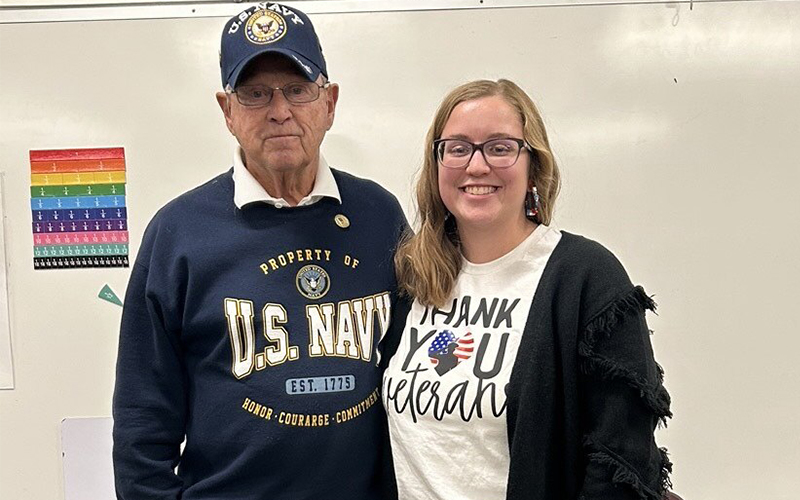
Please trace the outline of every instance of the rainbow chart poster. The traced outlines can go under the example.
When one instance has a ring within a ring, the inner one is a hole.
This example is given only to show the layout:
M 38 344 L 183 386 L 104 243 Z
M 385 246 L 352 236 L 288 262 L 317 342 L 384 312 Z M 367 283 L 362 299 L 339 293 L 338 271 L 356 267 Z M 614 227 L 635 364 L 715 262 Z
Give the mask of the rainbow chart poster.
M 97 148 L 93 149 L 30 150 L 31 180 L 31 206 L 35 269 L 55 269 L 129 266 L 129 254 L 126 199 L 126 173 L 124 148 Z

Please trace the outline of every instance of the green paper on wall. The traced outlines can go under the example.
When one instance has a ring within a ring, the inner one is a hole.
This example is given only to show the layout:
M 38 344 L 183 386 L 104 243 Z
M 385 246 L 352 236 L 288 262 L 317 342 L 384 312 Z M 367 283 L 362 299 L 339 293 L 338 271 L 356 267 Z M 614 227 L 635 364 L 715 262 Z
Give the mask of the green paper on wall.
M 102 299 L 117 305 L 122 306 L 122 302 L 110 287 L 107 283 L 101 290 L 98 297 Z

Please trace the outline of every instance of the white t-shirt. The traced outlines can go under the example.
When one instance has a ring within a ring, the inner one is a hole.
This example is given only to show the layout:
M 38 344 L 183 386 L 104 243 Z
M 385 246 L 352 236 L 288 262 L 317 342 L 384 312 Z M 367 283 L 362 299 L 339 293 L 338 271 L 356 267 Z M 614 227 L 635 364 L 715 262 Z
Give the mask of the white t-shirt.
M 562 234 L 556 229 L 540 224 L 525 240 L 509 253 L 489 263 L 475 264 L 464 261 L 453 292 L 453 299 L 441 310 L 414 302 L 408 317 L 400 344 L 384 375 L 382 396 L 388 417 L 394 463 L 400 500 L 505 500 L 509 462 L 505 393 L 534 294 L 544 268 Z

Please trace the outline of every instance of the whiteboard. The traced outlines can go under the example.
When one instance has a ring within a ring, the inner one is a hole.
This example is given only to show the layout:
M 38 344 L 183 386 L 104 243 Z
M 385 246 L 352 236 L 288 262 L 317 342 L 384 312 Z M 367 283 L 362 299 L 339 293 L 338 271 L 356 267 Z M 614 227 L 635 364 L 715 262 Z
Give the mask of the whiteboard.
M 412 215 L 411 186 L 421 160 L 424 134 L 439 100 L 449 89 L 469 79 L 508 77 L 520 83 L 540 105 L 565 179 L 554 220 L 560 228 L 598 239 L 617 254 L 634 280 L 656 296 L 660 315 L 649 317 L 657 358 L 665 368 L 676 419 L 656 436 L 672 452 L 675 490 L 687 500 L 796 500 L 800 454 L 800 365 L 796 361 L 800 316 L 795 314 L 800 285 L 800 209 L 795 192 L 800 182 L 800 96 L 800 1 L 615 5 L 314 14 L 333 80 L 342 86 L 336 121 L 322 149 L 331 165 L 377 180 L 395 193 Z M 122 297 L 130 270 L 116 269 L 33 272 L 30 228 L 28 150 L 80 147 L 126 147 L 129 217 L 133 255 L 151 214 L 171 198 L 228 168 L 233 147 L 213 95 L 220 88 L 217 54 L 222 18 L 188 18 L 0 25 L 0 164 L 7 171 L 6 188 L 8 285 L 15 360 L 15 390 L 0 392 L 0 498 L 65 498 L 59 458 L 58 424 L 65 416 L 108 416 L 110 412 L 120 308 L 96 297 L 105 284 Z

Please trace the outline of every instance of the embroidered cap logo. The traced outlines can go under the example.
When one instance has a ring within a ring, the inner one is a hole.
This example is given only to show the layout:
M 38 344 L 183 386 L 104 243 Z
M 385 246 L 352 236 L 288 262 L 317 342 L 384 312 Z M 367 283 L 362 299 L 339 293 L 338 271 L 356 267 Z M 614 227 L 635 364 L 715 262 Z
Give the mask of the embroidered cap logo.
M 244 33 L 248 40 L 256 44 L 267 44 L 275 42 L 285 35 L 287 28 L 284 18 L 278 13 L 268 10 L 258 10 L 253 12 L 247 22 Z

